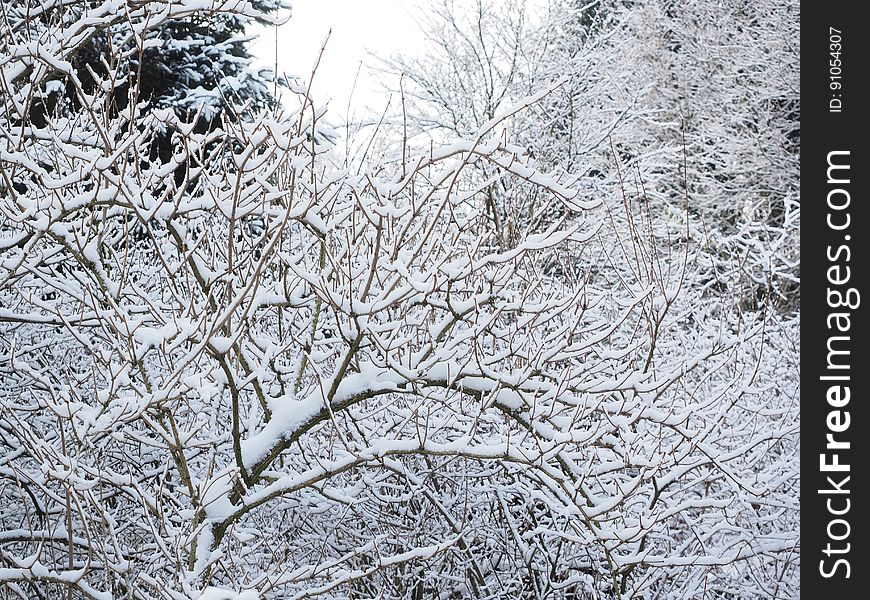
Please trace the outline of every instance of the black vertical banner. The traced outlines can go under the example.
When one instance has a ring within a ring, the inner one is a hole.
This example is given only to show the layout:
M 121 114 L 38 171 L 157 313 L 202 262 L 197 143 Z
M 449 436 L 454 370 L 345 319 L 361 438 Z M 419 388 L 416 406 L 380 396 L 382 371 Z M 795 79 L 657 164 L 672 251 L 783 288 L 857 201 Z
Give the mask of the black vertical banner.
M 870 507 L 870 416 L 867 409 L 867 393 L 870 382 L 867 319 L 870 302 L 868 275 L 870 216 L 866 207 L 868 170 L 865 114 L 870 108 L 866 79 L 868 75 L 868 34 L 861 13 L 862 3 L 802 3 L 801 46 L 802 147 L 801 156 L 802 287 L 801 406 L 802 449 L 801 476 L 801 589 L 804 598 L 862 599 L 870 597 L 869 534 L 866 515 Z

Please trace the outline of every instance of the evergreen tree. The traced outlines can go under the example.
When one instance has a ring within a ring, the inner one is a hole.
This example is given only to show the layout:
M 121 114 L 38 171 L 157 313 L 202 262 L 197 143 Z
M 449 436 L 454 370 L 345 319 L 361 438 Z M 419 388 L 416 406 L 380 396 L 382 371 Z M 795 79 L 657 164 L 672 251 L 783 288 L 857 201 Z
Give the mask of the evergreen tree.
M 214 127 L 220 117 L 237 119 L 236 109 L 241 106 L 252 113 L 275 105 L 274 88 L 275 76 L 267 70 L 254 70 L 251 66 L 252 58 L 247 44 L 253 37 L 245 32 L 255 19 L 247 15 L 225 11 L 193 12 L 189 17 L 165 21 L 148 33 L 145 44 L 132 42 L 122 23 L 99 31 L 71 53 L 69 60 L 79 78 L 77 83 L 66 77 L 62 85 L 49 86 L 41 98 L 34 102 L 30 119 L 41 125 L 57 111 L 63 114 L 79 108 L 81 101 L 75 87 L 79 84 L 85 94 L 92 94 L 102 79 L 115 77 L 112 93 L 113 110 L 124 110 L 131 101 L 144 104 L 144 110 L 169 108 L 185 121 L 198 120 L 196 130 L 205 131 Z M 88 18 L 89 2 L 63 8 L 63 14 L 43 13 L 43 25 L 50 25 L 55 19 L 69 23 Z M 290 7 L 286 0 L 253 0 L 249 3 L 266 19 Z M 161 156 L 169 152 L 168 141 L 159 148 Z
M 271 91 L 272 78 L 264 72 L 256 72 L 251 69 L 251 56 L 246 44 L 252 38 L 244 32 L 251 23 L 251 18 L 230 14 L 207 15 L 198 14 L 188 19 L 170 22 L 156 32 L 155 37 L 163 42 L 158 46 L 144 51 L 141 61 L 141 91 L 156 108 L 168 107 L 190 116 L 204 106 L 201 118 L 210 120 L 234 104 L 251 103 L 251 108 L 256 110 L 273 105 L 275 100 Z M 251 4 L 264 14 L 270 14 L 289 7 L 285 0 L 257 0 Z M 139 68 L 139 60 L 133 60 L 130 67 Z

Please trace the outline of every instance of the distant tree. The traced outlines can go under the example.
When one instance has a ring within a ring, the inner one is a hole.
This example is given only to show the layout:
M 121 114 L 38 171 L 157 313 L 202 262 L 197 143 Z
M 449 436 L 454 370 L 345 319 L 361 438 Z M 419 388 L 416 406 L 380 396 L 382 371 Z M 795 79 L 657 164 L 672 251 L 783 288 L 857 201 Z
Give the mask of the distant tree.
M 142 102 L 114 105 L 117 86 L 128 85 L 124 49 L 146 46 L 150 29 L 200 14 L 257 17 L 254 6 L 234 0 L 147 2 L 89 4 L 88 18 L 33 20 L 44 5 L 33 3 L 0 25 L 0 319 L 0 592 L 14 599 L 271 600 L 290 598 L 479 599 L 778 598 L 798 595 L 796 318 L 737 301 L 704 285 L 709 242 L 696 234 L 686 170 L 650 182 L 684 191 L 670 212 L 657 211 L 662 198 L 631 189 L 656 171 L 603 181 L 600 190 L 510 136 L 547 132 L 526 110 L 557 116 L 546 89 L 498 109 L 472 133 L 416 148 L 402 135 L 399 151 L 354 170 L 336 167 L 333 144 L 315 134 L 325 113 L 300 89 L 280 108 L 220 119 L 220 127 L 202 128 L 188 112 Z M 531 197 L 548 219 L 507 231 L 492 218 L 493 181 L 520 207 Z M 109 30 L 118 41 L 105 72 L 86 85 L 73 62 L 78 47 Z M 59 86 L 74 93 L 68 106 L 40 124 L 33 119 L 32 103 Z M 155 162 L 149 149 L 171 130 L 168 158 Z
M 34 98 L 31 117 L 34 123 L 43 124 L 54 115 L 69 114 L 81 108 L 77 85 L 88 102 L 95 96 L 97 86 L 110 80 L 109 110 L 123 111 L 130 103 L 143 103 L 145 108 L 169 108 L 185 121 L 194 120 L 198 132 L 218 126 L 221 118 L 235 119 L 275 106 L 276 75 L 267 70 L 254 70 L 248 44 L 251 39 L 248 29 L 254 21 L 277 17 L 281 11 L 290 8 L 288 0 L 252 0 L 238 5 L 247 7 L 244 11 L 200 10 L 197 4 L 180 2 L 183 17 L 142 23 L 144 36 L 130 36 L 126 22 L 129 12 L 116 14 L 111 25 L 94 32 L 87 38 L 64 54 L 76 75 L 76 79 L 62 78 L 63 85 L 50 86 Z M 36 21 L 42 27 L 49 28 L 54 24 L 65 24 L 72 28 L 90 18 L 98 18 L 103 5 L 95 2 L 57 3 L 50 1 L 33 10 L 29 3 L 11 4 L 5 10 L 13 32 Z M 171 131 L 156 140 L 153 150 L 164 163 L 171 153 Z M 171 3 L 151 2 L 155 15 L 168 9 Z
M 679 221 L 687 184 L 694 237 L 708 240 L 706 283 L 748 305 L 769 304 L 786 313 L 799 308 L 799 169 L 800 129 L 798 3 L 792 2 L 748 3 L 736 0 L 717 3 L 657 1 L 551 2 L 548 11 L 535 15 L 522 1 L 480 1 L 470 6 L 445 0 L 429 13 L 428 33 L 434 42 L 427 57 L 391 61 L 390 70 L 403 76 L 409 121 L 419 128 L 412 133 L 437 137 L 447 132 L 463 134 L 484 123 L 492 113 L 534 91 L 560 80 L 559 89 L 509 124 L 517 142 L 544 171 L 584 173 L 583 185 L 609 198 L 618 218 L 626 190 L 652 204 L 654 214 Z M 506 230 L 543 227 L 561 214 L 558 206 L 543 209 L 534 192 L 493 184 L 494 217 Z
M 131 61 L 130 66 L 136 73 L 133 82 L 140 80 L 138 94 L 157 108 L 171 108 L 185 117 L 191 116 L 204 107 L 201 119 L 213 119 L 220 112 L 243 106 L 253 114 L 274 106 L 273 88 L 277 74 L 251 70 L 252 57 L 246 44 L 252 39 L 248 30 L 254 19 L 245 15 L 216 12 L 197 13 L 186 19 L 169 21 L 154 32 L 154 38 L 160 40 L 160 45 L 145 49 L 141 57 Z M 249 3 L 259 14 L 269 16 L 290 8 L 288 0 L 253 0 Z

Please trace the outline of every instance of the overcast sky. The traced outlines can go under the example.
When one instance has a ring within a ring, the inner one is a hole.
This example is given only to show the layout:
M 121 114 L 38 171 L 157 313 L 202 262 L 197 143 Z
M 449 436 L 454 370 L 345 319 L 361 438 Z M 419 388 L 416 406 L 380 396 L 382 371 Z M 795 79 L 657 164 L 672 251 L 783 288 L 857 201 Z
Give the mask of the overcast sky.
M 328 101 L 332 122 L 342 121 L 355 112 L 357 117 L 366 116 L 366 110 L 383 111 L 388 98 L 365 65 L 375 63 L 368 53 L 387 58 L 394 53 L 413 54 L 423 45 L 423 35 L 414 18 L 426 0 L 293 0 L 292 17 L 283 26 L 255 30 L 259 38 L 252 46 L 252 51 L 263 65 L 274 66 L 277 53 L 278 72 L 297 76 L 307 81 L 328 32 L 332 30 L 313 84 L 313 96 L 318 103 Z M 354 88 L 354 80 L 362 61 L 363 65 Z M 348 102 L 352 97 L 352 108 L 348 116 Z

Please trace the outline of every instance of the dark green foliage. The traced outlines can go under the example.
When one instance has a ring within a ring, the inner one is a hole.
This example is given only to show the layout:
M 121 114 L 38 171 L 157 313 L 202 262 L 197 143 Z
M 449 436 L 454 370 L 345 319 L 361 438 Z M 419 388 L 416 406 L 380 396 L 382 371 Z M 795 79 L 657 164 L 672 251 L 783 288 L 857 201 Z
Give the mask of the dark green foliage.
M 150 31 L 144 47 L 133 45 L 123 33 L 124 26 L 106 28 L 75 50 L 69 60 L 81 85 L 81 93 L 76 89 L 77 84 L 67 78 L 62 86 L 56 86 L 33 104 L 32 117 L 35 124 L 42 123 L 58 110 L 62 115 L 81 108 L 83 91 L 85 97 L 93 93 L 100 82 L 110 81 L 112 90 L 110 111 L 124 110 L 132 100 L 145 110 L 169 108 L 185 121 L 198 120 L 197 129 L 201 131 L 213 128 L 220 117 L 236 119 L 238 106 L 252 113 L 275 105 L 273 73 L 266 71 L 256 71 L 251 68 L 252 57 L 247 45 L 252 37 L 245 32 L 254 20 L 250 17 L 236 14 L 199 12 L 188 18 L 168 21 Z M 254 0 L 251 4 L 265 17 L 290 7 L 285 0 Z M 84 15 L 82 5 L 68 10 L 62 19 L 69 22 Z

